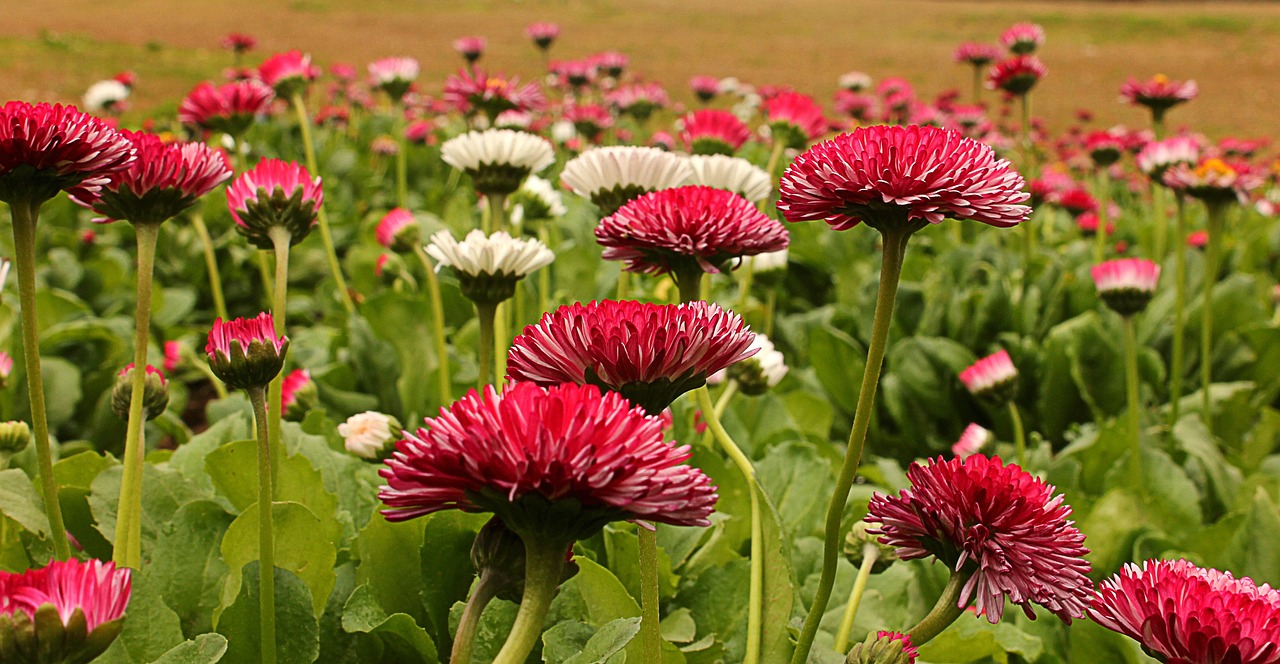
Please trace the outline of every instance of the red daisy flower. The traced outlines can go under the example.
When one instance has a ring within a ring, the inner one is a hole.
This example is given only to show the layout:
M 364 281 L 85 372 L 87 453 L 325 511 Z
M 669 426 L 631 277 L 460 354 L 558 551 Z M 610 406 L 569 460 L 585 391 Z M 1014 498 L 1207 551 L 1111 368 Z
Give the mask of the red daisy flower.
M 704 75 L 699 75 L 691 78 L 689 82 L 690 87 L 700 101 L 705 102 L 709 101 L 719 94 L 720 82 L 716 77 Z
M 214 374 L 228 386 L 234 389 L 245 389 L 265 386 L 278 375 L 283 366 L 289 343 L 287 337 L 275 335 L 273 316 L 269 313 L 264 312 L 253 318 L 239 318 L 224 322 L 221 318 L 216 319 L 209 333 L 205 350 L 209 365 Z
M 545 103 L 545 97 L 535 82 L 522 85 L 517 77 L 508 78 L 502 75 L 490 75 L 478 68 L 474 72 L 462 71 L 448 78 L 443 89 L 443 100 L 453 108 L 463 113 L 482 112 L 492 118 L 507 110 L 538 111 Z
M 1040 47 L 1045 42 L 1045 33 L 1041 25 L 1030 23 L 1019 23 L 1011 26 L 1000 35 L 1000 42 L 1013 53 L 1019 55 L 1032 53 Z
M 1001 58 L 1004 52 L 995 45 L 984 43 L 966 42 L 959 45 L 953 53 L 953 60 L 957 63 L 963 63 L 978 67 L 985 66 Z
M 159 224 L 178 215 L 231 176 L 232 171 L 224 154 L 202 143 L 166 143 L 156 135 L 125 130 L 121 134 L 132 143 L 136 151 L 136 160 L 126 169 L 112 173 L 97 191 L 74 191 L 71 200 L 105 217 L 94 221 L 106 222 L 123 219 L 135 224 Z
M 513 341 L 508 360 L 508 377 L 547 386 L 563 383 L 593 384 L 619 393 L 656 415 L 666 408 L 680 395 L 705 384 L 706 377 L 754 354 L 750 346 L 755 336 L 738 315 L 702 300 L 674 306 L 625 301 L 603 301 L 563 306 L 545 314 L 537 324 L 528 326 Z
M 1078 216 L 1085 213 L 1098 211 L 1098 202 L 1086 189 L 1077 187 L 1062 191 L 1050 200 L 1074 216 Z
M 1258 586 L 1246 576 L 1236 580 L 1229 572 L 1200 568 L 1185 560 L 1170 561 L 1152 560 L 1139 565 L 1129 564 L 1118 574 L 1100 585 L 1089 609 L 1089 617 L 1102 626 L 1132 638 L 1142 644 L 1145 650 L 1170 664 L 1280 664 L 1280 593 L 1265 584 Z
M 295 92 L 303 89 L 306 85 L 320 76 L 321 70 L 311 62 L 311 56 L 295 50 L 273 55 L 260 65 L 258 71 L 259 78 L 267 85 L 273 88 L 278 96 L 288 99 Z
M 394 208 L 381 219 L 375 230 L 376 240 L 385 248 L 403 252 L 414 251 L 414 245 L 419 243 L 418 230 L 415 218 L 411 212 L 403 208 Z
M 205 130 L 221 132 L 237 136 L 243 134 L 258 115 L 266 114 L 275 95 L 272 88 L 255 79 L 249 79 L 216 86 L 208 82 L 202 82 L 185 97 L 179 105 L 178 118 L 183 124 Z
M 1175 81 L 1161 74 L 1147 81 L 1140 81 L 1132 77 L 1120 88 L 1121 99 L 1135 105 L 1141 105 L 1157 112 L 1162 112 L 1174 106 L 1194 99 L 1199 92 L 1195 81 Z
M 717 109 L 702 109 L 683 117 L 680 137 L 687 150 L 693 154 L 720 154 L 731 155 L 751 138 L 751 130 L 731 112 Z
M 764 112 L 776 139 L 781 140 L 789 147 L 800 149 L 810 141 L 825 134 L 829 125 L 821 107 L 808 95 L 787 91 L 768 98 L 764 104 Z
M 257 44 L 256 39 L 251 35 L 240 33 L 230 33 L 222 38 L 221 43 L 222 48 L 233 51 L 239 55 L 253 49 Z
M 560 28 L 558 24 L 546 22 L 538 22 L 529 25 L 525 31 L 526 36 L 534 43 L 536 47 L 542 50 L 548 49 L 554 42 L 560 33 Z
M 51 562 L 47 567 L 18 574 L 0 572 L 0 633 L 6 637 L 0 640 L 0 662 L 86 662 L 94 659 L 109 647 L 118 635 L 131 594 L 131 570 L 117 569 L 111 562 L 67 560 Z
M 270 250 L 275 246 L 270 232 L 273 227 L 285 227 L 291 232 L 291 244 L 296 244 L 306 237 L 317 221 L 317 213 L 323 203 L 323 189 L 320 177 L 312 178 L 306 169 L 297 163 L 267 158 L 235 179 L 226 189 L 228 206 L 237 230 L 257 247 Z
M 133 144 L 104 120 L 81 112 L 72 106 L 68 106 L 10 101 L 0 108 L 0 201 L 41 203 L 53 197 L 59 190 L 75 188 L 90 193 L 105 182 L 110 174 L 127 168 L 135 158 Z
M 788 233 L 784 226 L 766 215 L 744 198 L 730 191 L 695 185 L 661 190 L 643 195 L 624 205 L 614 214 L 603 219 L 595 230 L 597 240 L 604 248 L 603 259 L 625 261 L 627 271 L 653 274 L 674 273 L 678 278 L 689 273 L 720 273 L 733 259 L 781 250 L 789 246 Z
M 864 127 L 816 145 L 795 159 L 782 176 L 778 208 L 789 221 L 824 220 L 836 230 L 849 229 L 864 221 L 876 228 L 918 222 L 937 223 L 946 218 L 973 220 L 999 227 L 1011 227 L 1027 219 L 1031 209 L 1023 204 L 1030 196 L 1022 191 L 1024 181 L 1007 160 L 997 160 L 993 148 L 951 130 L 934 127 Z
M 1053 497 L 1054 488 L 1015 465 L 1006 465 L 998 458 L 977 454 L 964 459 L 935 459 L 928 467 L 914 462 L 906 473 L 913 486 L 895 496 L 873 495 L 866 520 L 880 525 L 868 533 L 881 535 L 880 542 L 897 547 L 901 559 L 923 558 L 932 555 L 956 572 L 971 575 L 961 592 L 960 606 L 967 606 L 972 599 L 979 615 L 985 614 L 993 625 L 1002 617 L 1006 597 L 1022 607 L 1028 618 L 1036 618 L 1030 604 L 1039 604 L 1066 622 L 1083 616 L 1092 591 L 1083 534 L 1067 518 L 1071 512 L 1061 496 Z
M 1026 95 L 1047 73 L 1047 69 L 1039 59 L 1030 55 L 1020 55 L 996 63 L 988 73 L 987 88 L 992 89 L 998 89 L 1013 95 Z
M 387 508 L 381 512 L 390 521 L 402 521 L 447 509 L 496 513 L 513 531 L 564 534 L 575 540 L 590 536 L 609 521 L 641 519 L 682 526 L 707 526 L 717 495 L 704 473 L 683 463 L 690 457 L 689 446 L 677 447 L 663 440 L 662 420 L 632 406 L 618 394 L 602 392 L 595 386 L 566 384 L 547 389 L 531 383 L 515 383 L 499 395 L 490 385 L 482 395 L 472 390 L 415 433 L 407 433 L 380 473 L 387 482 L 378 495 Z

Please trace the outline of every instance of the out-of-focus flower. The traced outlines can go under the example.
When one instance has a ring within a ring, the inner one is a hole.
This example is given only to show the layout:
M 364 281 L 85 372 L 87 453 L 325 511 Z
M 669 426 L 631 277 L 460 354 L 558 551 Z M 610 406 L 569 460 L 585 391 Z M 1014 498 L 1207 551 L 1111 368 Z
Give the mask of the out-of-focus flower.
M 208 82 L 199 83 L 180 103 L 178 111 L 178 120 L 186 125 L 209 131 L 221 132 L 235 136 L 243 135 L 258 115 L 266 114 L 275 95 L 272 88 L 257 80 L 249 79 L 216 86 Z
M 93 83 L 82 96 L 82 104 L 85 110 L 97 113 L 114 113 L 122 110 L 130 94 L 130 88 L 124 84 L 114 79 L 109 79 Z
M 257 41 L 253 36 L 242 33 L 230 33 L 222 38 L 221 43 L 222 48 L 233 51 L 238 54 L 242 54 L 251 50 L 257 45 Z
M 1109 131 L 1094 131 L 1085 136 L 1085 148 L 1093 162 L 1096 166 L 1105 168 L 1117 162 L 1123 154 L 1125 147 L 1122 138 Z
M 464 58 L 467 63 L 475 63 L 483 54 L 486 48 L 487 42 L 484 37 L 474 36 L 469 36 L 455 39 L 452 44 L 455 51 Z
M 560 28 L 556 23 L 542 22 L 538 22 L 529 25 L 525 31 L 526 36 L 532 41 L 538 49 L 545 51 L 549 49 L 560 33 Z
M 958 441 L 950 449 L 955 456 L 963 459 L 977 453 L 995 440 L 994 433 L 975 423 L 971 423 L 966 427 Z
M 1177 191 L 1212 204 L 1228 203 L 1233 201 L 1246 202 L 1246 193 L 1261 185 L 1264 179 L 1246 164 L 1237 162 L 1231 163 L 1219 158 L 1202 158 L 1194 167 L 1185 163 L 1176 164 L 1165 171 L 1162 180 L 1165 185 Z
M 769 98 L 764 101 L 764 111 L 774 139 L 793 149 L 802 149 L 811 141 L 827 133 L 828 122 L 820 106 L 810 96 L 792 92 L 786 92 Z
M 690 87 L 698 99 L 704 103 L 708 102 L 713 99 L 719 94 L 720 90 L 719 80 L 713 76 L 699 75 L 691 78 L 689 82 Z
M 1109 307 L 1121 315 L 1127 317 L 1142 311 L 1154 296 L 1160 273 L 1160 266 L 1150 260 L 1134 258 L 1112 260 L 1092 266 L 1091 274 L 1099 295 Z
M 988 73 L 987 84 L 988 89 L 997 89 L 1013 95 L 1026 95 L 1047 73 L 1047 69 L 1037 57 L 1028 55 L 1020 55 L 997 62 Z
M 6 459 L 23 451 L 28 447 L 31 437 L 30 427 L 25 422 L 19 421 L 7 421 L 0 424 L 0 459 Z M 2 610 L 2 604 L 0 604 L 0 610 Z
M 442 97 L 445 102 L 458 111 L 469 114 L 479 111 L 492 120 L 502 112 L 510 110 L 539 110 L 545 103 L 545 97 L 536 83 L 521 84 L 518 78 L 488 74 L 477 67 L 473 72 L 461 71 L 447 79 Z
M 1019 374 L 1008 353 L 1003 349 L 979 360 L 960 373 L 959 378 L 967 390 L 976 397 L 991 400 L 1002 404 L 1012 399 Z
M 613 126 L 613 117 L 605 107 L 597 104 L 573 104 L 566 107 L 563 112 L 564 119 L 573 124 L 576 133 L 593 142 L 599 142 L 602 132 Z
M 50 562 L 46 567 L 17 574 L 0 571 L 0 633 L 7 637 L 0 640 L 0 661 L 17 663 L 72 662 L 89 662 L 101 655 L 120 633 L 132 590 L 130 569 L 116 567 L 111 562 L 67 560 Z
M 420 69 L 418 61 L 410 57 L 389 57 L 376 60 L 368 65 L 368 70 L 373 87 L 383 90 L 392 101 L 400 101 L 409 90 L 414 81 L 418 77 Z
M 402 428 L 399 422 L 392 416 L 372 411 L 367 411 L 353 415 L 337 427 L 338 434 L 343 437 L 346 450 L 357 457 L 373 460 L 386 460 L 394 452 L 395 444 L 402 436 Z
M 259 66 L 258 74 L 262 82 L 274 89 L 276 95 L 289 100 L 293 94 L 302 92 L 309 83 L 319 77 L 321 70 L 312 63 L 310 55 L 295 50 L 273 55 Z
M 441 146 L 441 157 L 447 164 L 465 172 L 471 177 L 476 190 L 485 195 L 505 195 L 513 193 L 530 173 L 540 171 L 554 162 L 554 149 L 548 141 L 540 136 L 526 132 L 506 129 L 492 129 L 483 131 L 472 131 L 450 139 Z
M 691 185 L 700 185 L 733 192 L 753 202 L 763 200 L 772 193 L 772 180 L 766 172 L 745 159 L 720 154 L 706 155 L 697 155 L 690 157 L 687 161 L 693 173 L 687 182 Z
M 182 345 L 179 342 L 170 340 L 163 343 L 163 353 L 164 357 L 163 364 L 163 370 L 167 372 L 172 372 L 177 369 L 181 360 Z
M 622 114 L 630 116 L 642 123 L 648 120 L 654 111 L 665 108 L 670 104 L 670 100 L 666 92 L 661 85 L 654 83 L 643 83 L 621 87 L 609 93 L 607 101 Z
M 385 214 L 376 227 L 375 236 L 379 244 L 398 253 L 406 253 L 414 251 L 420 241 L 419 227 L 411 211 L 401 208 L 394 208 Z
M 1147 143 L 1135 157 L 1138 168 L 1154 182 L 1163 185 L 1163 175 L 1171 167 L 1178 164 L 1195 164 L 1199 159 L 1200 147 L 1196 139 L 1186 136 L 1177 136 Z
M 838 80 L 838 84 L 840 88 L 851 92 L 861 92 L 872 87 L 872 79 L 868 74 L 858 71 L 850 71 L 840 76 Z
M 555 189 L 550 182 L 536 176 L 530 176 L 513 195 L 512 199 L 513 215 L 514 222 L 515 210 L 519 209 L 519 214 L 522 221 L 538 221 L 562 217 L 567 211 L 563 203 L 561 192 Z
M 1174 106 L 1194 99 L 1199 91 L 1195 81 L 1173 81 L 1161 73 L 1146 82 L 1131 78 L 1121 87 L 1120 94 L 1122 100 L 1131 104 L 1145 106 L 1158 116 Z
M 1017 55 L 1023 55 L 1033 53 L 1044 43 L 1045 35 L 1043 28 L 1039 24 L 1027 23 L 1018 23 L 1011 26 L 1000 35 L 1000 43 L 1011 52 Z
M 318 391 L 309 371 L 305 369 L 295 369 L 284 377 L 282 384 L 281 405 L 283 417 L 292 421 L 301 421 L 311 409 L 315 407 L 318 396 Z
M 957 46 L 953 53 L 953 60 L 957 63 L 968 64 L 975 67 L 984 67 L 1000 59 L 1003 55 L 1003 51 L 995 45 L 975 42 L 964 42 Z
M 1187 246 L 1196 249 L 1202 249 L 1208 244 L 1209 235 L 1206 230 L 1199 230 L 1188 233 L 1186 240 Z
M 755 334 L 749 349 L 754 350 L 755 354 L 709 377 L 707 382 L 714 384 L 720 382 L 725 376 L 737 382 L 742 393 L 749 396 L 762 395 L 782 381 L 789 370 L 783 355 L 764 334 Z
M 732 113 L 718 109 L 701 109 L 682 118 L 680 135 L 685 148 L 694 155 L 707 155 L 716 154 L 731 155 L 751 138 L 751 130 Z

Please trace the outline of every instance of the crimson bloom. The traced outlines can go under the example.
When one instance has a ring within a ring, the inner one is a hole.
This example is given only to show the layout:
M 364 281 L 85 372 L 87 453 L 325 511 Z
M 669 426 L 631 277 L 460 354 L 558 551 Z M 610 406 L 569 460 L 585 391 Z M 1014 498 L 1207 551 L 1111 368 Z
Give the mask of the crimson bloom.
M 1019 373 L 1006 350 L 1002 349 L 977 361 L 959 374 L 959 378 L 969 392 L 978 398 L 990 398 L 1002 404 L 1011 399 Z
M 401 252 L 413 251 L 415 244 L 419 243 L 418 229 L 415 218 L 411 212 L 403 208 L 394 208 L 381 219 L 375 230 L 375 237 L 379 244 L 386 248 Z
M 239 176 L 226 189 L 228 205 L 237 230 L 252 243 L 262 249 L 274 249 L 274 241 L 271 234 L 273 228 L 282 227 L 290 233 L 290 244 L 296 244 L 306 237 L 316 223 L 318 210 L 323 203 L 323 192 L 320 177 L 312 178 L 307 170 L 297 163 L 268 158 Z
M 230 33 L 222 38 L 221 43 L 222 48 L 233 51 L 237 54 L 242 54 L 254 48 L 257 43 L 256 39 L 251 35 L 240 33 Z
M 232 389 L 247 389 L 264 387 L 278 375 L 283 366 L 289 343 L 285 336 L 277 337 L 274 332 L 274 320 L 270 313 L 263 312 L 254 318 L 239 318 L 223 322 L 221 318 L 216 319 L 210 331 L 205 349 L 209 365 L 215 375 Z
M 690 457 L 688 446 L 677 447 L 663 440 L 662 421 L 633 406 L 618 394 L 603 392 L 595 386 L 567 384 L 546 388 L 530 383 L 514 383 L 500 395 L 490 386 L 481 394 L 473 390 L 399 442 L 396 451 L 379 473 L 387 482 L 378 495 L 387 508 L 381 513 L 393 523 L 448 509 L 495 513 L 515 532 L 555 533 L 573 540 L 591 536 L 609 521 L 639 519 L 683 526 L 706 526 L 717 496 L 705 474 L 683 463 Z
M 1027 23 L 1018 23 L 1011 26 L 1001 34 L 1000 41 L 1009 51 L 1017 55 L 1023 55 L 1033 53 L 1044 43 L 1045 35 L 1043 28 L 1039 24 Z
M 1140 81 L 1131 77 L 1120 89 L 1121 99 L 1135 105 L 1145 106 L 1158 116 L 1162 116 L 1169 108 L 1194 99 L 1199 92 L 1195 81 L 1178 81 L 1172 80 L 1160 73 L 1148 81 Z
M 258 75 L 263 82 L 274 89 L 277 95 L 287 99 L 297 92 L 301 92 L 309 83 L 319 77 L 321 70 L 311 62 L 311 56 L 295 50 L 273 55 L 259 66 Z
M 604 301 L 563 306 L 544 315 L 538 323 L 526 327 L 513 341 L 508 358 L 508 377 L 547 386 L 563 383 L 591 384 L 623 395 L 653 415 L 661 412 L 683 393 L 704 385 L 708 376 L 754 354 L 751 346 L 754 336 L 739 315 L 700 300 L 678 305 L 662 305 L 629 301 Z
M 698 99 L 704 103 L 709 101 L 719 94 L 719 80 L 713 76 L 699 75 L 691 78 L 689 82 L 690 87 Z
M 560 28 L 557 24 L 548 22 L 538 22 L 529 25 L 525 31 L 526 36 L 541 50 L 546 51 L 554 42 L 560 33 Z
M 1066 622 L 1083 616 L 1092 591 L 1083 534 L 1067 518 L 1072 511 L 1061 495 L 1053 497 L 1054 488 L 1016 465 L 1005 465 L 999 458 L 976 454 L 965 459 L 935 460 L 927 466 L 914 462 L 906 473 L 912 486 L 895 496 L 873 495 L 866 520 L 880 525 L 867 533 L 881 535 L 880 542 L 896 547 L 903 560 L 934 556 L 956 573 L 968 575 L 959 600 L 960 608 L 974 602 L 978 614 L 996 624 L 1003 615 L 1005 596 L 1022 607 L 1028 618 L 1036 618 L 1030 604 L 1039 604 Z
M 998 89 L 1016 96 L 1026 95 L 1047 73 L 1047 69 L 1039 59 L 1030 55 L 1019 55 L 996 63 L 988 73 L 987 88 L 992 89 Z
M 135 147 L 136 159 L 126 169 L 111 173 L 96 191 L 75 191 L 72 196 L 75 202 L 105 217 L 99 221 L 127 220 L 134 224 L 159 224 L 178 215 L 231 176 L 232 172 L 223 153 L 201 143 L 167 143 L 154 134 L 124 130 L 122 134 Z
M 1265 584 L 1259 586 L 1246 576 L 1238 579 L 1228 572 L 1199 567 L 1185 560 L 1150 560 L 1141 565 L 1129 564 L 1119 573 L 1100 585 L 1089 609 L 1089 617 L 1102 626 L 1138 641 L 1148 653 L 1169 664 L 1275 664 L 1280 661 L 1280 593 Z
M 734 259 L 785 249 L 788 245 L 788 233 L 783 225 L 764 214 L 744 198 L 730 191 L 695 185 L 661 190 L 643 195 L 625 204 L 613 214 L 601 220 L 594 232 L 598 241 L 604 248 L 603 259 L 625 261 L 627 271 L 655 274 L 672 273 L 679 282 L 685 279 L 698 279 L 703 272 L 719 273 L 727 268 Z
M 957 63 L 968 64 L 977 67 L 985 66 L 1001 58 L 1003 53 L 999 48 L 992 44 L 972 42 L 966 42 L 959 45 L 953 53 L 953 60 Z
M 751 130 L 731 112 L 718 109 L 702 109 L 689 114 L 682 119 L 680 138 L 689 152 L 698 155 L 724 154 L 730 156 L 751 138 Z
M 1202 158 L 1194 167 L 1186 163 L 1177 163 L 1163 172 L 1162 182 L 1171 189 L 1194 198 L 1200 199 L 1211 205 L 1219 205 L 1237 201 L 1244 204 L 1247 192 L 1259 186 L 1264 179 L 1245 162 L 1230 162 L 1217 158 Z
M 485 37 L 471 36 L 458 38 L 454 40 L 452 45 L 455 51 L 461 55 L 469 63 L 473 63 L 479 59 L 484 53 L 487 43 Z
M 1062 191 L 1051 201 L 1072 215 L 1077 216 L 1098 210 L 1098 201 L 1085 189 L 1078 186 Z
M 275 95 L 272 88 L 255 79 L 247 79 L 216 86 L 209 82 L 201 82 L 179 103 L 178 118 L 183 124 L 205 130 L 227 133 L 233 136 L 240 136 L 247 130 L 257 116 L 268 112 Z
M 42 203 L 64 189 L 91 192 L 106 182 L 110 174 L 127 168 L 135 158 L 133 144 L 102 119 L 80 112 L 76 107 L 45 103 L 35 104 L 11 100 L 0 108 L 0 200 L 9 203 Z
M 0 633 L 6 636 L 0 640 L 0 660 L 7 662 L 89 662 L 107 649 L 122 630 L 124 614 L 131 595 L 131 571 L 126 568 L 117 569 L 111 562 L 66 560 L 51 562 L 48 566 L 18 574 L 0 572 Z
M 858 129 L 817 144 L 795 159 L 781 177 L 779 209 L 788 221 L 824 220 L 835 230 L 846 230 L 864 221 L 877 229 L 939 222 L 947 218 L 972 220 L 999 227 L 1010 227 L 1026 220 L 1030 212 L 1022 178 L 1006 160 L 998 160 L 991 147 L 950 130 L 934 127 L 876 126 Z
M 788 91 L 769 97 L 764 104 L 764 112 L 775 139 L 792 148 L 799 149 L 827 132 L 828 122 L 821 108 L 812 97 L 800 93 Z

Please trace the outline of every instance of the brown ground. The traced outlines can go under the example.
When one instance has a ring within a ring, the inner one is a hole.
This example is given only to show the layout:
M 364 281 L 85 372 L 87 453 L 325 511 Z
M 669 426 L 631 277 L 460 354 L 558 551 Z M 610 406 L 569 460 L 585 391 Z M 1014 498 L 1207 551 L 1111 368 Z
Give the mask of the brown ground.
M 926 95 L 951 87 L 968 90 L 968 70 L 949 61 L 951 48 L 962 40 L 993 40 L 1011 21 L 1034 20 L 1047 28 L 1048 42 L 1042 53 L 1050 72 L 1037 93 L 1036 112 L 1061 128 L 1078 106 L 1094 109 L 1103 121 L 1141 125 L 1146 115 L 1116 102 L 1118 86 L 1129 75 L 1145 77 L 1158 72 L 1199 81 L 1202 98 L 1170 114 L 1171 125 L 1186 123 L 1213 135 L 1279 136 L 1280 4 L 1234 4 L 923 1 L 889 0 L 463 0 L 300 0 L 269 2 L 262 0 L 46 0 L 9 3 L 0 26 L 0 88 L 8 98 L 75 100 L 88 83 L 129 67 L 142 78 L 136 101 L 143 107 L 173 103 L 201 78 L 215 77 L 231 58 L 217 48 L 220 37 L 229 31 L 245 31 L 260 38 L 259 55 L 294 46 L 311 51 L 322 64 L 344 59 L 358 64 L 385 55 L 413 55 L 422 62 L 428 91 L 461 62 L 449 45 L 454 37 L 474 34 L 487 36 L 491 48 L 482 62 L 511 73 L 533 74 L 540 65 L 521 30 L 533 20 L 560 22 L 564 30 L 552 56 L 568 58 L 612 48 L 630 54 L 633 68 L 665 83 L 680 98 L 687 98 L 685 82 L 693 74 L 733 75 L 754 83 L 786 83 L 828 99 L 839 73 L 856 68 L 877 77 L 906 76 Z

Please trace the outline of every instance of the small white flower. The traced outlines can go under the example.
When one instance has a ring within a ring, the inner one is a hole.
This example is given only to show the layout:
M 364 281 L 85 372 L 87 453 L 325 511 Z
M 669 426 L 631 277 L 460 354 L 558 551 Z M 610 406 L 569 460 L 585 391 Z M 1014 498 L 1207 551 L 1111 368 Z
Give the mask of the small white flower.
M 540 200 L 548 208 L 550 215 L 554 218 L 563 216 L 567 211 L 563 203 L 562 195 L 548 180 L 531 175 L 522 185 L 520 191 L 525 192 Z
M 532 114 L 526 111 L 512 109 L 502 112 L 495 119 L 494 124 L 496 128 L 503 128 L 526 129 L 532 124 L 533 118 Z
M 598 192 L 622 186 L 632 186 L 654 191 L 679 186 L 691 176 L 692 170 L 684 158 L 658 148 L 629 146 L 613 146 L 588 150 L 568 162 L 561 175 L 562 182 L 577 195 L 589 198 Z
M 369 64 L 368 69 L 373 85 L 378 86 L 399 82 L 411 82 L 419 76 L 419 64 L 416 59 L 407 57 L 390 57 L 378 60 Z
M 109 109 L 127 99 L 130 95 L 129 87 L 118 81 L 109 79 L 96 82 L 89 87 L 84 94 L 82 101 L 84 110 L 92 112 L 101 112 Z
M 751 264 L 751 268 L 754 274 L 759 274 L 787 268 L 788 262 L 788 249 L 782 249 L 782 250 L 760 254 L 750 257 Z
M 720 384 L 728 375 L 737 380 L 744 394 L 758 395 L 777 385 L 789 371 L 782 353 L 776 349 L 772 343 L 765 335 L 756 333 L 748 350 L 756 350 L 755 354 L 707 378 L 708 384 Z
M 763 98 L 759 94 L 751 93 L 743 96 L 742 101 L 734 105 L 731 110 L 738 118 L 744 122 L 750 122 L 756 115 L 758 110 L 763 102 Z
M 344 439 L 344 444 L 347 451 L 361 458 L 370 459 L 377 458 L 387 445 L 393 442 L 393 421 L 390 416 L 372 411 L 366 411 L 352 416 L 337 427 L 338 432 Z
M 870 76 L 865 73 L 857 71 L 851 71 L 840 76 L 838 80 L 839 87 L 846 90 L 857 92 L 870 88 L 872 84 L 872 80 Z
M 756 363 L 769 388 L 775 386 L 785 377 L 789 369 L 781 352 L 777 351 L 773 343 L 764 334 L 756 334 L 750 348 L 758 349 L 757 354 L 743 361 Z
M 766 172 L 745 159 L 723 155 L 695 155 L 687 159 L 693 175 L 687 180 L 687 184 L 702 185 L 734 192 L 753 202 L 766 198 L 772 191 L 772 180 Z
M 437 269 L 448 265 L 458 272 L 469 276 L 496 275 L 500 273 L 510 277 L 521 278 L 551 263 L 554 259 L 554 253 L 537 239 L 517 239 L 504 232 L 498 232 L 487 237 L 481 230 L 472 230 L 461 243 L 454 239 L 449 231 L 445 230 L 432 235 L 431 242 L 426 248 L 427 253 L 437 261 Z
M 719 81 L 718 89 L 720 94 L 729 94 L 737 92 L 742 84 L 739 79 L 735 77 L 726 77 Z
M 558 143 L 564 143 L 571 140 L 577 136 L 577 132 L 573 123 L 567 120 L 558 120 L 551 125 L 550 132 L 552 140 Z
M 531 172 L 539 171 L 554 163 L 554 150 L 548 141 L 531 133 L 507 129 L 491 129 L 482 131 L 472 131 L 455 137 L 445 142 L 441 147 L 442 159 L 452 167 L 466 171 L 475 171 L 485 166 L 501 165 L 527 169 Z

